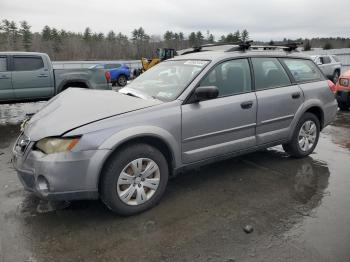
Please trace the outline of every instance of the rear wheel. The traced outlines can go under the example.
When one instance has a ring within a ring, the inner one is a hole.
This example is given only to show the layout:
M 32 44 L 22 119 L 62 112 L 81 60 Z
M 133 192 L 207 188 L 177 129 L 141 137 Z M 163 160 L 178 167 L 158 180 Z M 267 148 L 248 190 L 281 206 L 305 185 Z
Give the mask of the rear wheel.
M 117 79 L 117 82 L 118 86 L 122 87 L 126 86 L 127 82 L 127 77 L 124 75 L 119 75 Z
M 107 163 L 102 175 L 101 188 L 100 187 L 102 201 L 113 211 L 122 215 L 132 215 L 146 210 L 152 207 L 158 203 L 165 191 L 168 179 L 168 167 L 167 162 L 162 153 L 152 146 L 145 144 L 134 144 L 124 148 L 114 155 Z
M 319 138 L 320 128 L 320 122 L 318 118 L 314 114 L 310 113 L 305 113 L 301 118 L 298 123 L 296 128 L 293 133 L 292 140 L 288 143 L 282 145 L 284 150 L 292 157 L 301 158 L 306 156 L 312 153 L 317 144 Z

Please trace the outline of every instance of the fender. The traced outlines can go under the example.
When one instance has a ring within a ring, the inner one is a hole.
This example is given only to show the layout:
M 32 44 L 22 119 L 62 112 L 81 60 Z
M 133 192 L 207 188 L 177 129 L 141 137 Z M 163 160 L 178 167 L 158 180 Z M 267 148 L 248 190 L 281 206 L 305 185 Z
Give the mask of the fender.
M 181 152 L 178 144 L 176 140 L 171 133 L 166 130 L 159 127 L 153 126 L 135 126 L 137 127 L 132 127 L 121 131 L 116 133 L 103 142 L 98 149 L 110 149 L 110 154 L 106 157 L 108 158 L 111 153 L 119 146 L 124 143 L 133 139 L 138 138 L 145 137 L 145 136 L 157 138 L 163 141 L 167 145 L 170 150 L 173 160 L 174 168 L 175 168 L 181 165 Z
M 313 107 L 317 107 L 321 110 L 322 114 L 322 118 L 324 118 L 324 112 L 322 108 L 322 103 L 320 100 L 316 99 L 309 99 L 303 103 L 299 108 L 294 116 L 294 118 L 290 126 L 290 129 L 288 137 L 288 141 L 290 141 L 297 125 L 302 115 L 308 110 Z M 322 123 L 320 123 L 321 130 L 323 128 Z
M 60 93 L 65 85 L 71 83 L 76 83 L 76 82 L 85 84 L 89 89 L 93 89 L 92 88 L 90 84 L 89 81 L 85 80 L 87 79 L 82 79 L 76 78 L 78 79 L 67 79 L 62 81 L 56 89 L 56 94 Z

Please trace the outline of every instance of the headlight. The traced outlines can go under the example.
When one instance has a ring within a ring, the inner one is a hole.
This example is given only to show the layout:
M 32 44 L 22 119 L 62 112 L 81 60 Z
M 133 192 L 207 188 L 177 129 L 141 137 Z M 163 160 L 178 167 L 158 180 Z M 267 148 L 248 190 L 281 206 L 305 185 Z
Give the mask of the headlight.
M 339 81 L 340 85 L 346 87 L 349 85 L 349 79 L 347 79 L 341 78 Z
M 47 154 L 62 152 L 69 151 L 74 148 L 74 146 L 78 143 L 80 138 L 45 138 L 43 139 L 42 139 L 36 143 L 36 148 Z

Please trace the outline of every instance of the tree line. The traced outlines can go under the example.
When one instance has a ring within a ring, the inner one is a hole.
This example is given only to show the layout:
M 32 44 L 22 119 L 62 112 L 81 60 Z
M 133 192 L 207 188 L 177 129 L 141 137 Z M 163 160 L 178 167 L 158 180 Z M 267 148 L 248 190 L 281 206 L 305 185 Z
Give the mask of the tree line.
M 217 40 L 209 30 L 205 32 L 199 31 L 190 33 L 186 35 L 182 32 L 174 32 L 170 30 L 166 31 L 162 36 L 158 35 L 149 35 L 142 27 L 134 29 L 129 36 L 122 33 L 111 30 L 106 34 L 99 32 L 94 32 L 89 26 L 82 32 L 73 32 L 55 28 L 47 25 L 39 32 L 32 32 L 30 24 L 26 21 L 15 22 L 5 19 L 0 22 L 0 51 L 31 51 L 48 53 L 53 60 L 104 60 L 127 59 L 139 59 L 142 57 L 152 57 L 156 55 L 156 49 L 160 47 L 166 47 L 178 50 L 215 42 L 233 42 L 249 40 L 250 36 L 248 31 L 245 29 L 241 31 L 237 30 L 223 35 Z M 304 42 L 304 49 L 315 47 L 333 48 L 346 47 L 350 47 L 350 39 L 346 38 L 315 38 L 306 40 L 307 46 Z M 288 41 L 291 39 L 283 39 Z

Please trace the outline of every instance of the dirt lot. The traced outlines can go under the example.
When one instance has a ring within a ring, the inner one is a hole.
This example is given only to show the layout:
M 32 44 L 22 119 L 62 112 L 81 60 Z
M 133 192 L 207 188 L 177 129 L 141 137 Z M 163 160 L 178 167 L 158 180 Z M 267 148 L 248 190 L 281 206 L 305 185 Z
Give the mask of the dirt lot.
M 66 205 L 54 203 L 50 206 L 24 191 L 10 163 L 11 148 L 19 131 L 19 124 L 26 113 L 35 112 L 44 103 L 0 105 L 0 261 L 143 261 L 343 261 L 350 262 L 350 112 L 339 112 L 336 121 L 322 132 L 319 143 L 314 154 L 307 158 L 298 160 L 287 157 L 280 147 L 273 148 L 204 167 L 179 176 L 170 181 L 164 199 L 158 206 L 147 212 L 136 216 L 125 218 L 114 215 L 98 201 L 78 201 Z M 242 229 L 249 224 L 255 229 L 249 235 Z

